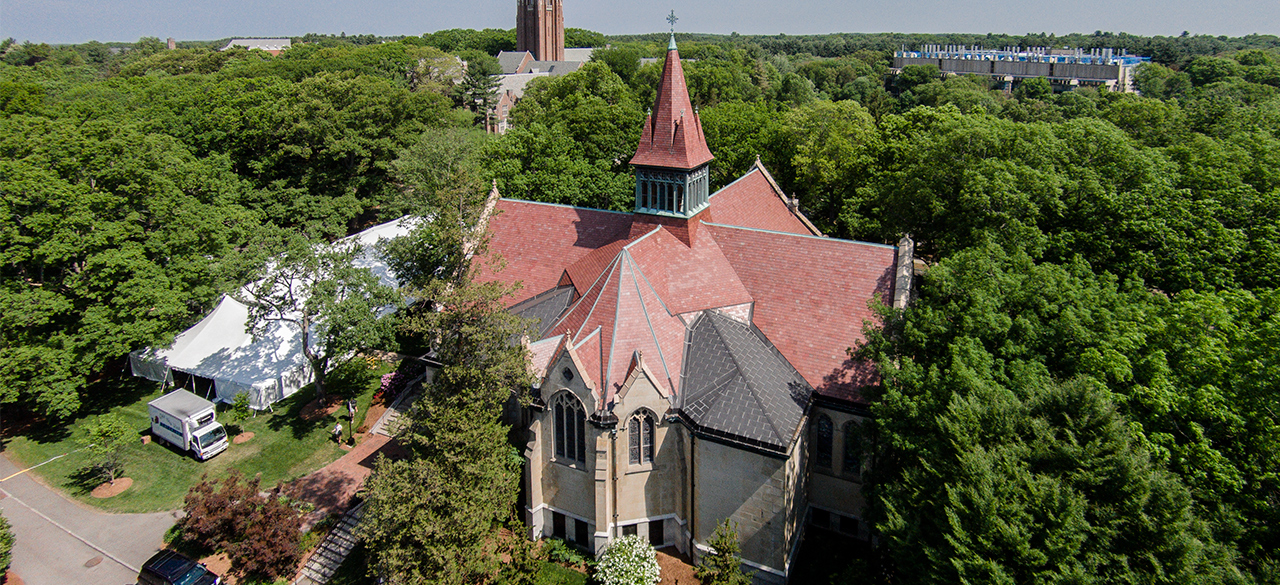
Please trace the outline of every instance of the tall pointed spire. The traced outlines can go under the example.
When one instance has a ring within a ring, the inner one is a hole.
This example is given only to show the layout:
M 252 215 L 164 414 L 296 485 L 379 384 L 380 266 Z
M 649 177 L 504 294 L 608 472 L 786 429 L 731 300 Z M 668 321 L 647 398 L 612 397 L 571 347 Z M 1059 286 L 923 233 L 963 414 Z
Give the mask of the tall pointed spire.
M 652 110 L 645 122 L 640 143 L 630 164 L 690 170 L 709 162 L 714 158 L 708 148 L 697 111 L 692 107 L 680 58 L 673 34 L 669 45 L 663 72 Z
M 709 163 L 714 159 L 707 145 L 698 114 L 691 104 L 673 31 L 653 108 L 646 118 L 636 153 L 629 163 L 636 168 L 636 212 L 689 219 L 709 206 Z M 674 11 L 669 19 L 674 28 Z

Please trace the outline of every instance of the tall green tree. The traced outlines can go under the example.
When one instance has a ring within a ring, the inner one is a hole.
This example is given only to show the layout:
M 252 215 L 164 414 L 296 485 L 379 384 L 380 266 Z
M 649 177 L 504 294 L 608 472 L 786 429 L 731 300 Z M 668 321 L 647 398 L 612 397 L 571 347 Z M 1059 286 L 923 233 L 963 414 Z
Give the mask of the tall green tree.
M 473 191 L 473 204 L 458 208 L 448 205 L 431 209 L 403 242 L 393 242 L 384 248 L 393 266 L 412 268 L 400 276 L 408 296 L 418 301 L 401 315 L 402 332 L 420 339 L 441 364 L 410 415 L 410 423 L 397 439 L 412 452 L 407 460 L 379 463 L 369 480 L 367 504 L 359 529 L 372 554 L 370 571 L 391 583 L 486 583 L 499 573 L 500 540 L 495 529 L 510 519 L 517 494 L 521 456 L 508 440 L 509 428 L 501 420 L 503 406 L 530 385 L 526 352 L 518 340 L 529 332 L 524 320 L 507 312 L 503 301 L 511 291 L 499 284 L 474 282 L 475 266 L 465 259 L 484 257 L 483 233 L 477 231 L 482 190 Z M 452 254 L 411 244 L 430 240 Z
M 294 329 L 313 374 L 317 400 L 325 401 L 325 377 L 335 362 L 350 357 L 354 352 L 370 349 L 393 350 L 395 344 L 393 319 L 382 315 L 399 303 L 397 291 L 356 261 L 363 255 L 373 253 L 362 248 L 358 241 L 345 240 L 330 244 L 313 241 L 295 232 L 282 232 L 278 239 L 267 245 L 263 260 L 266 266 L 257 280 L 241 290 L 240 299 L 250 307 L 247 325 L 256 336 L 268 334 L 276 325 Z
M 873 391 L 874 462 L 868 476 L 873 515 L 900 579 L 907 582 L 1036 582 L 1075 581 L 1120 582 L 1244 582 L 1232 548 L 1219 543 L 1187 487 L 1117 405 L 1117 394 L 1135 378 L 1133 351 L 1146 340 L 1142 321 L 1154 312 L 1146 291 L 1134 283 L 1121 287 L 1111 278 L 1094 276 L 1082 262 L 1061 266 L 1034 263 L 1023 252 L 1008 253 L 989 245 L 956 254 L 929 272 L 915 304 L 900 313 L 890 313 L 884 330 L 872 333 L 864 355 L 877 359 L 885 381 Z
M 0 403 L 22 402 L 58 419 L 76 413 L 87 378 L 127 352 L 147 346 L 168 344 L 174 333 L 212 304 L 220 289 L 239 276 L 238 251 L 257 220 L 237 203 L 246 188 L 225 157 L 200 158 L 174 137 L 149 131 L 127 121 L 51 119 L 32 116 L 13 116 L 0 121 L 0 289 Z
M 750 585 L 751 575 L 742 571 L 739 537 L 734 523 L 728 518 L 718 524 L 708 544 L 712 550 L 704 555 L 699 564 L 695 569 L 695 575 L 703 585 Z

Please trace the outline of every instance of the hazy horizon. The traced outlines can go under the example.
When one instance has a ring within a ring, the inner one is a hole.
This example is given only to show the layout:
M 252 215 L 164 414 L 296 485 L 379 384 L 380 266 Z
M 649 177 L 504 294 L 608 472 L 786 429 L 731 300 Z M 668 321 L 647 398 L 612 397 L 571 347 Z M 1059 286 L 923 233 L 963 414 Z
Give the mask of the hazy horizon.
M 1196 0 L 1109 2 L 1087 0 L 1066 6 L 1062 2 L 1030 1 L 921 0 L 907 5 L 829 0 L 799 0 L 787 3 L 752 0 L 690 0 L 675 8 L 678 17 L 677 32 L 724 34 L 800 35 L 834 33 L 994 33 L 998 34 L 1124 32 L 1145 36 L 1176 36 L 1182 33 L 1237 36 L 1280 33 L 1280 4 L 1237 0 L 1209 3 Z M 418 4 L 403 0 L 370 0 L 360 3 L 319 0 L 304 2 L 293 0 L 223 0 L 177 5 L 159 0 L 0 0 L 0 38 L 55 44 L 83 43 L 90 40 L 131 42 L 145 36 L 183 40 L 213 40 L 231 37 L 291 37 L 311 33 L 335 34 L 416 35 L 451 28 L 514 28 L 515 0 L 446 0 Z M 611 35 L 652 33 L 668 29 L 664 17 L 674 8 L 670 5 L 565 0 L 565 25 Z

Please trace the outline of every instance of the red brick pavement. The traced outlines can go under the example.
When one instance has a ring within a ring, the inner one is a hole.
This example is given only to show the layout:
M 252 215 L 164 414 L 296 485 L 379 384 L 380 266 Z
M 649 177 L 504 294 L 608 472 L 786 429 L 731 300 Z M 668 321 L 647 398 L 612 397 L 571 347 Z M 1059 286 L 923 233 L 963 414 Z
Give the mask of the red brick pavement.
M 312 503 L 317 509 L 304 520 L 304 524 L 309 525 L 330 514 L 343 512 L 350 506 L 357 491 L 373 469 L 374 463 L 379 455 L 396 458 L 401 448 L 386 436 L 378 434 L 365 434 L 354 448 L 337 460 L 323 468 L 292 482 L 285 487 L 285 493 L 292 498 Z

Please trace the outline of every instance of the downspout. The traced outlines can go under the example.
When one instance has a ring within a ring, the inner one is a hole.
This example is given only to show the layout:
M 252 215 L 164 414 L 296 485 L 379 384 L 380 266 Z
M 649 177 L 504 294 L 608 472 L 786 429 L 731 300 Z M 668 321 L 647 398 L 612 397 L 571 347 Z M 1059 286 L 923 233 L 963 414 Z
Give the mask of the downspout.
M 689 506 L 689 532 L 690 536 L 688 553 L 691 560 L 697 562 L 696 537 L 696 520 L 697 516 L 696 503 L 696 437 L 690 429 L 690 451 L 689 464 L 690 475 L 689 482 L 690 490 L 688 502 Z
M 611 502 L 612 522 L 609 528 L 609 542 L 613 540 L 618 521 L 617 472 L 616 449 L 616 441 L 617 431 L 616 428 L 610 432 L 610 454 L 611 476 Z

